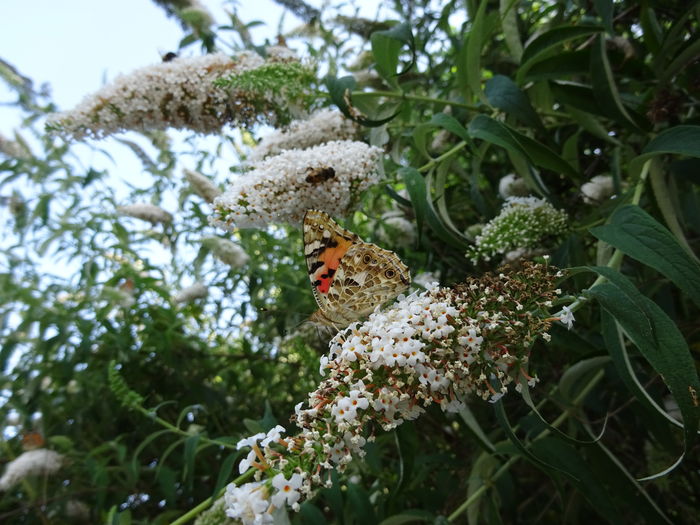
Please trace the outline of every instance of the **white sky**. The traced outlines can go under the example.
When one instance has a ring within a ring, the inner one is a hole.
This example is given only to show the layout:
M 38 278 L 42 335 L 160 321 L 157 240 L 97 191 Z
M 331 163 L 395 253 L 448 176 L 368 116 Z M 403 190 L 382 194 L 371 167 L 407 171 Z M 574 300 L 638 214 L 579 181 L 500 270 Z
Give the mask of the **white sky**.
M 177 20 L 166 16 L 165 11 L 150 0 L 97 1 L 93 0 L 0 0 L 0 57 L 17 67 L 21 73 L 33 79 L 36 85 L 49 82 L 54 102 L 63 110 L 69 109 L 78 103 L 85 95 L 94 91 L 118 74 L 160 61 L 161 55 L 177 49 L 179 41 L 184 34 Z M 256 43 L 262 43 L 264 38 L 274 39 L 284 9 L 271 0 L 243 0 L 236 3 L 222 0 L 202 0 L 221 25 L 229 20 L 225 13 L 236 8 L 239 16 L 245 22 L 259 20 L 265 23 L 251 30 Z M 8 135 L 19 122 L 17 114 L 5 107 L 0 107 L 0 132 Z M 0 102 L 7 102 L 13 98 L 4 83 L 0 82 Z M 301 22 L 288 12 L 285 16 L 285 31 Z M 191 46 L 193 54 L 200 52 L 195 46 Z M 362 2 L 368 6 L 376 2 Z M 321 3 L 313 0 L 309 4 Z

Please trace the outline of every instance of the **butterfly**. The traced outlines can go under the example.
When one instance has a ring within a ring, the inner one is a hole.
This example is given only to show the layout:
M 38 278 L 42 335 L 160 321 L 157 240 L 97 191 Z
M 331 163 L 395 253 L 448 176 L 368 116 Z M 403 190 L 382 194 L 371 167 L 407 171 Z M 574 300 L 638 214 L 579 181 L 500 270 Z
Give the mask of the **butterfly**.
M 355 234 L 341 227 L 325 212 L 314 210 L 307 210 L 304 217 L 303 226 L 304 251 L 313 293 L 320 309 L 309 318 L 311 322 L 340 329 L 370 313 L 378 306 L 395 297 L 410 285 L 410 271 L 395 253 L 363 241 Z

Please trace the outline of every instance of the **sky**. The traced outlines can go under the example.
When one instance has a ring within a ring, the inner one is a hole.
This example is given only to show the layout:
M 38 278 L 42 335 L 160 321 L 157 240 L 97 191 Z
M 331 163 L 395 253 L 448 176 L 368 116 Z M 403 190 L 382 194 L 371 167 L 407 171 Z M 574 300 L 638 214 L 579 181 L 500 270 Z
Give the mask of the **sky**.
M 61 110 L 68 109 L 76 105 L 85 95 L 94 91 L 120 73 L 125 73 L 142 66 L 159 62 L 163 54 L 176 49 L 184 33 L 176 19 L 167 17 L 165 11 L 150 0 L 122 0 L 118 2 L 87 0 L 1 0 L 0 5 L 0 56 L 38 84 L 50 83 L 53 99 Z M 284 29 L 289 30 L 302 22 L 271 0 L 246 0 L 235 2 L 220 0 L 202 0 L 220 24 L 228 21 L 225 11 L 236 9 L 239 17 L 246 22 L 257 20 L 264 22 L 250 31 L 258 44 L 266 37 L 274 41 L 280 19 L 284 15 Z M 0 132 L 8 135 L 19 122 L 19 117 L 5 107 L 0 107 Z M 0 103 L 11 100 L 10 91 L 0 81 Z M 321 3 L 311 0 L 312 5 Z

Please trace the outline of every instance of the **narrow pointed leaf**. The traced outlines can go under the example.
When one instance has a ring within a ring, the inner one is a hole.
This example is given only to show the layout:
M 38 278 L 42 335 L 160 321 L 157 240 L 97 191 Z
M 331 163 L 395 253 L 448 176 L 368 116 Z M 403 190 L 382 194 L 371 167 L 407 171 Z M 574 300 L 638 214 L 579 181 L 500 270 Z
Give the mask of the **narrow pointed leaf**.
M 656 270 L 666 277 L 687 294 L 688 298 L 700 307 L 700 263 L 687 252 L 670 232 L 640 207 L 633 205 L 629 205 L 616 209 L 608 224 L 590 229 L 591 233 L 599 239 L 619 249 L 627 255 Z

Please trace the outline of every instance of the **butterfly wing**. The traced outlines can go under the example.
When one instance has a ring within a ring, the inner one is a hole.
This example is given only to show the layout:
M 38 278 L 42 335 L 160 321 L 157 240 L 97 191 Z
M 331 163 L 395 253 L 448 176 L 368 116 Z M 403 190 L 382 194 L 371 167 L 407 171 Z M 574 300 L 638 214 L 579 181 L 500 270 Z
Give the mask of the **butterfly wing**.
M 370 243 L 360 242 L 350 246 L 340 263 L 327 295 L 328 308 L 340 324 L 347 324 L 372 312 L 378 306 L 395 297 L 407 289 L 410 284 L 410 272 L 406 265 L 402 263 L 396 254 Z
M 357 235 L 341 227 L 325 213 L 317 210 L 308 210 L 304 216 L 303 227 L 304 252 L 313 293 L 317 303 L 322 312 L 328 312 L 332 307 L 329 303 L 328 294 L 334 280 L 342 258 L 353 244 L 361 241 Z

